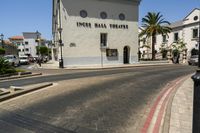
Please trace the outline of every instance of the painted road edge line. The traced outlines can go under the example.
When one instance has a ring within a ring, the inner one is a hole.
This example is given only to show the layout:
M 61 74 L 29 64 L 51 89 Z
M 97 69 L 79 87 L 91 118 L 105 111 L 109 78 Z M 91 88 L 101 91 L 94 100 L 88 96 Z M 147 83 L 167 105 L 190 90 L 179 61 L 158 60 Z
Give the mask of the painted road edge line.
M 166 94 L 169 89 L 172 89 L 173 91 L 173 88 L 176 88 L 178 84 L 185 80 L 187 78 L 183 78 L 187 76 L 183 76 L 178 78 L 177 79 L 172 81 L 171 83 L 170 81 L 170 85 L 166 86 L 168 85 L 165 86 L 163 90 L 158 96 L 150 110 L 150 112 L 149 112 L 144 124 L 141 130 L 141 133 L 147 133 L 152 120 L 156 111 L 157 107 L 159 104 L 159 103 L 164 95 Z M 170 91 L 169 95 L 171 93 Z

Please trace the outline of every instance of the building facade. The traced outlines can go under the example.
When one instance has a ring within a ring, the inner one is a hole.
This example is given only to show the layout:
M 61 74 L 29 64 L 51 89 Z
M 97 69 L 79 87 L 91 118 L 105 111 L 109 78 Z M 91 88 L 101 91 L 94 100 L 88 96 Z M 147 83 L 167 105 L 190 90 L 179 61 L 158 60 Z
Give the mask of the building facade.
M 41 37 L 41 33 L 37 32 L 23 32 L 23 36 L 14 36 L 9 38 L 9 41 L 16 45 L 18 49 L 18 55 L 21 56 L 26 55 L 32 57 L 38 57 L 37 48 L 37 46 L 44 46 L 48 48 L 51 43 L 45 39 Z
M 195 53 L 196 52 L 191 52 L 198 49 L 199 39 L 199 34 L 200 16 L 200 9 L 196 8 L 197 9 L 192 10 L 186 17 L 179 21 L 172 23 L 168 26 L 172 28 L 171 34 L 170 32 L 167 37 L 167 35 L 157 35 L 156 39 L 156 43 L 155 48 L 157 53 L 157 57 L 160 58 L 162 57 L 160 55 L 159 57 L 162 48 L 171 49 L 173 49 L 173 46 L 176 46 L 180 42 L 184 43 L 186 45 L 186 49 L 184 49 L 180 52 L 182 52 L 182 59 L 184 54 L 186 57 L 190 57 L 191 55 Z M 147 38 L 146 40 L 145 37 L 141 37 L 140 40 L 140 46 L 141 46 L 140 50 L 143 55 L 142 56 L 142 57 L 147 58 L 151 58 L 151 39 Z M 140 31 L 143 29 L 141 28 L 138 30 Z M 183 50 L 185 50 L 185 54 L 184 52 Z
M 17 46 L 8 40 L 4 40 L 4 44 L 3 42 L 4 46 L 3 44 L 3 49 L 5 49 L 5 54 L 3 55 L 18 55 L 18 53 Z M 2 46 L 1 45 L 1 47 L 2 47 Z
M 25 55 L 26 54 L 24 42 L 24 37 L 22 36 L 13 36 L 9 38 L 9 41 L 16 45 L 18 50 L 18 55 Z
M 36 47 L 40 45 L 40 41 L 38 40 L 37 42 L 36 40 L 41 38 L 41 33 L 37 32 L 39 33 L 35 32 L 23 32 L 24 41 L 24 45 L 25 55 L 31 56 L 34 57 L 38 57 L 38 53 L 37 52 Z
M 53 58 L 57 60 L 61 58 L 61 52 L 64 62 L 64 66 L 77 66 L 94 65 L 101 66 L 106 65 L 129 64 L 136 63 L 138 60 L 138 54 L 137 56 L 138 48 L 138 7 L 141 0 L 75 0 L 53 0 L 53 41 L 55 46 L 52 50 Z

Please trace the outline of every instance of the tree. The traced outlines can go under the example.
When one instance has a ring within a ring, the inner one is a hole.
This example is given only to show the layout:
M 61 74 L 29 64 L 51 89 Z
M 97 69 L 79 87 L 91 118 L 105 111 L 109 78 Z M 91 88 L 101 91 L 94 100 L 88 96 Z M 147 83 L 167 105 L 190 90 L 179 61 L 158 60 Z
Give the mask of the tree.
M 0 49 L 0 55 L 4 55 L 5 53 L 5 49 L 1 48 Z
M 172 44 L 172 53 L 175 53 L 175 55 L 180 53 L 181 52 L 186 49 L 186 43 L 184 43 L 182 39 L 179 39 L 177 42 Z
M 37 54 L 39 54 L 39 52 L 42 56 L 47 55 L 48 55 L 49 49 L 45 46 L 39 46 L 41 47 L 37 46 L 36 48 L 37 50 Z
M 5 59 L 1 57 L 0 58 L 0 75 L 5 74 L 11 73 L 15 73 L 16 71 L 12 65 Z
M 170 33 L 172 29 L 166 25 L 170 25 L 170 23 L 169 22 L 164 20 L 163 15 L 159 14 L 161 13 L 148 12 L 148 14 L 143 18 L 142 19 L 143 26 L 141 27 L 145 27 L 144 28 L 140 34 L 139 36 L 141 37 L 142 36 L 146 35 L 146 38 L 150 38 L 151 36 L 152 44 L 152 60 L 155 60 L 155 51 L 156 35 L 158 34 L 167 35 L 168 37 L 168 33 Z

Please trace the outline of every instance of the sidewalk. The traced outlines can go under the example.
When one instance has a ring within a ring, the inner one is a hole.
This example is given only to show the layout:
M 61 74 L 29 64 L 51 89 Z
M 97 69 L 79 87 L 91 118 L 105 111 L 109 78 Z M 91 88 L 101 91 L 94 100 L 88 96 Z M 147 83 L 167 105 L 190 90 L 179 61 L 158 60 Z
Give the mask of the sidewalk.
M 79 69 L 99 69 L 114 68 L 123 68 L 136 66 L 135 67 L 143 66 L 147 66 L 162 65 L 168 65 L 173 64 L 168 62 L 169 61 L 140 61 L 142 62 L 138 62 L 134 64 L 123 64 L 109 65 L 105 65 L 101 66 L 99 65 L 79 66 L 74 67 L 72 66 L 65 67 L 64 69 L 76 69 L 74 70 Z M 40 67 L 37 65 L 36 64 L 37 68 L 52 69 L 59 69 L 59 64 L 58 62 L 54 62 L 50 61 L 50 62 L 45 63 L 40 66 L 42 67 Z M 35 67 L 35 66 L 33 68 L 37 69 Z
M 191 78 L 191 75 L 185 77 L 181 77 L 171 82 L 164 87 L 163 90 L 158 96 L 151 107 L 149 111 L 143 126 L 141 130 L 141 133 L 192 133 L 192 124 L 193 104 L 193 82 Z
M 169 133 L 192 133 L 192 123 L 193 105 L 193 82 L 191 78 L 189 77 L 178 89 L 175 95 L 172 103 L 171 112 L 170 124 Z

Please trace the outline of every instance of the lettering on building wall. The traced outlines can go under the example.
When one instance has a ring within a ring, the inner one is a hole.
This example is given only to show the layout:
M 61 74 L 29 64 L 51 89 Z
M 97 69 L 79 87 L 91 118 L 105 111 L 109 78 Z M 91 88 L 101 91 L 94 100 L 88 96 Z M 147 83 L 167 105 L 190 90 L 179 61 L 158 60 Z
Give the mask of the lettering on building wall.
M 77 23 L 77 27 L 82 28 L 100 28 L 107 29 L 109 27 L 111 29 L 127 29 L 130 27 L 128 25 L 124 24 L 109 24 L 109 25 L 102 23 L 94 23 L 93 25 L 89 22 L 77 22 L 76 25 Z
M 106 24 L 104 24 L 100 23 L 102 24 L 96 23 L 94 25 L 95 28 L 107 28 Z
M 110 28 L 113 29 L 128 29 L 128 25 L 122 25 L 114 24 L 110 24 Z
M 92 28 L 91 27 L 91 23 L 85 22 L 77 22 L 77 27 Z

